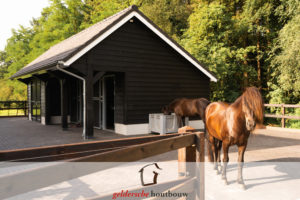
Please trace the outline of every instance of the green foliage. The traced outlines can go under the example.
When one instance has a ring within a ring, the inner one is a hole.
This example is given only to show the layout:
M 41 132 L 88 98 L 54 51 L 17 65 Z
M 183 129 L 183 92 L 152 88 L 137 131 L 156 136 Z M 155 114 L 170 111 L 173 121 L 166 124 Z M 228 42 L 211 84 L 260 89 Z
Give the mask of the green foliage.
M 143 1 L 139 9 L 148 17 L 158 26 L 168 34 L 176 40 L 179 40 L 183 33 L 184 29 L 186 29 L 188 25 L 187 20 L 192 11 L 192 6 L 188 1 L 180 0 L 148 0 Z
M 272 89 L 270 92 L 271 101 L 275 103 L 291 103 L 295 104 L 300 102 L 300 23 L 300 2 L 296 1 L 288 1 L 279 8 L 278 12 L 286 22 L 282 29 L 279 31 L 279 35 L 274 44 L 273 51 L 271 52 L 272 58 L 271 65 L 273 69 L 273 74 L 272 72 L 273 80 L 269 83 Z
M 211 71 L 215 73 L 219 80 L 217 83 L 212 85 L 213 88 L 212 99 L 225 100 L 233 101 L 239 94 L 239 86 L 235 90 L 233 86 L 239 85 L 239 79 L 232 80 L 232 76 L 240 76 L 237 69 L 238 65 L 234 61 L 234 56 L 238 51 L 231 42 L 234 36 L 233 29 L 234 24 L 232 20 L 232 15 L 226 11 L 226 6 L 216 2 L 208 4 L 204 3 L 195 8 L 194 12 L 189 18 L 189 27 L 184 34 L 181 42 L 183 46 L 201 62 L 207 65 Z
M 80 0 L 67 0 L 63 1 L 59 0 L 51 0 L 51 5 L 43 10 L 40 18 L 35 19 L 31 22 L 32 26 L 27 28 L 21 26 L 16 30 L 12 30 L 12 36 L 9 38 L 4 52 L 1 52 L 0 63 L 0 78 L 3 78 L 0 81 L 0 100 L 26 100 L 26 85 L 18 81 L 9 80 L 9 77 L 47 50 L 55 44 L 67 38 L 81 30 L 81 25 L 84 18 L 84 14 L 86 11 L 86 5 Z
M 219 82 L 211 84 L 211 100 L 234 101 L 242 92 L 245 87 L 256 86 L 260 88 L 266 102 L 275 103 L 291 103 L 295 104 L 300 103 L 300 2 L 295 0 L 190 0 L 71 0 L 51 0 L 49 7 L 44 8 L 39 18 L 31 20 L 32 27 L 25 27 L 21 26 L 13 31 L 4 51 L 0 52 L 0 100 L 7 100 L 11 99 L 18 100 L 26 99 L 26 86 L 18 81 L 12 81 L 7 78 L 40 55 L 55 44 L 133 4 L 137 5 L 141 11 L 163 30 L 182 45 L 201 62 L 217 75 Z M 298 126 L 297 123 L 291 122 L 291 126 Z

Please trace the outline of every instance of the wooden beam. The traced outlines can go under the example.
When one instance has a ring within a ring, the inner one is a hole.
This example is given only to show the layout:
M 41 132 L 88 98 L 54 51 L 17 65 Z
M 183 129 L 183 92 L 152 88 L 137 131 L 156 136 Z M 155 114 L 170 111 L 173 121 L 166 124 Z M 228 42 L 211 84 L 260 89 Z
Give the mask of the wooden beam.
M 263 115 L 266 117 L 273 118 L 280 118 L 289 119 L 293 119 L 300 120 L 300 116 L 295 116 L 281 115 L 267 114 Z
M 10 162 L 14 162 L 13 166 L 17 162 L 19 162 L 21 166 L 23 162 L 50 162 L 68 160 L 82 157 L 96 154 L 110 151 L 123 148 L 126 147 L 127 146 L 122 147 L 115 147 L 103 149 L 99 149 L 93 150 L 83 151 L 71 153 L 65 153 L 54 155 L 45 155 L 38 157 L 33 157 L 15 160 L 13 160 L 5 164 L 2 164 L 1 167 L 5 166 L 6 167 L 11 166 Z
M 153 156 L 164 153 L 184 147 L 194 145 L 195 134 L 186 134 L 188 135 L 183 135 L 171 138 L 159 140 L 159 141 L 150 142 L 143 144 L 130 146 L 121 150 L 116 150 L 105 153 L 98 154 L 77 159 L 71 160 L 69 161 L 74 162 L 130 162 Z
M 285 118 L 282 118 L 281 121 L 282 128 L 285 128 Z M 285 116 L 285 108 L 282 104 L 281 109 L 282 109 L 281 112 L 282 110 L 282 115 Z
M 195 168 L 194 170 L 194 165 L 189 162 L 196 162 L 196 147 L 194 146 L 189 146 L 179 149 L 178 150 L 178 173 L 180 177 L 183 176 L 192 176 L 196 175 L 194 174 Z
M 52 163 L 48 166 L 44 166 L 30 170 L 23 171 L 8 175 L 0 176 L 0 199 L 6 198 L 55 184 L 89 174 L 110 168 L 115 167 L 120 164 L 115 162 L 128 162 L 135 161 L 177 149 L 187 146 L 191 146 L 195 141 L 195 135 L 193 134 L 186 135 L 170 138 L 144 144 L 136 145 L 117 150 L 112 151 L 70 160 L 70 162 L 56 163 Z M 85 162 L 94 162 L 92 165 Z M 28 180 L 30 180 L 30 184 L 28 184 Z M 96 162 L 102 162 L 97 164 Z
M 106 73 L 102 71 L 98 72 L 93 78 L 93 84 L 94 84 Z
M 48 75 L 49 73 L 50 77 L 53 77 L 60 80 L 61 79 L 65 79 L 66 78 L 66 74 L 63 74 L 62 72 L 55 70 L 57 71 L 48 71 Z
M 196 168 L 196 200 L 204 200 L 205 198 L 205 147 L 205 137 L 203 132 L 197 132 L 196 135 L 196 142 L 195 140 L 196 148 L 196 163 L 197 161 Z
M 264 104 L 265 107 L 283 107 L 281 106 L 288 108 L 300 108 L 300 105 L 288 104 Z
M 85 95 L 86 101 L 86 126 L 85 135 L 85 139 L 89 139 L 93 138 L 94 134 L 94 115 L 93 96 L 93 69 L 91 65 L 88 65 L 87 68 L 87 76 L 85 77 L 86 83 L 86 97 Z
M 31 161 L 35 158 L 40 158 L 53 156 L 54 157 L 61 155 L 79 153 L 94 150 L 94 151 L 124 147 L 131 145 L 135 145 L 169 138 L 179 136 L 179 134 L 168 134 L 166 135 L 158 135 L 138 137 L 126 138 L 110 140 L 102 141 L 97 141 L 85 142 L 70 144 L 58 145 L 39 147 L 23 149 L 12 150 L 0 151 L 0 161 L 23 161 L 23 162 L 27 161 Z M 39 160 L 33 160 L 36 161 L 41 161 Z

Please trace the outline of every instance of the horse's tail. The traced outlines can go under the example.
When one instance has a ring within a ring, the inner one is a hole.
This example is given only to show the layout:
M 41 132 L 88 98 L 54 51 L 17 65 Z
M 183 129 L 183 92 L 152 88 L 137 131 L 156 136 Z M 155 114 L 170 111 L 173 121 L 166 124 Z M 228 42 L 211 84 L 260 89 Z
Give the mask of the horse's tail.
M 209 102 L 208 100 L 204 98 L 201 98 L 197 100 L 196 103 L 196 107 L 199 115 L 203 121 L 204 125 L 206 121 L 205 114 L 206 107 L 210 104 L 210 100 Z
M 209 141 L 206 126 L 206 119 L 205 112 L 207 107 L 211 102 L 204 98 L 201 98 L 197 100 L 196 105 L 198 112 L 198 113 L 202 120 L 204 124 L 204 135 L 206 139 L 207 154 L 209 162 L 213 162 L 214 161 L 213 157 L 213 153 L 211 147 L 211 145 Z

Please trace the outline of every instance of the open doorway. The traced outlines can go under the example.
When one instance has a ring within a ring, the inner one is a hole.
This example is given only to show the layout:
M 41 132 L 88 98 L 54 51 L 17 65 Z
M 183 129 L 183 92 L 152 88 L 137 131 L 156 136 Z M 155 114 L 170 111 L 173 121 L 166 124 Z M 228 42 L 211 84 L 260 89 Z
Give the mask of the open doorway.
M 115 96 L 115 76 L 113 75 L 106 75 L 94 83 L 94 95 L 93 99 L 94 105 L 94 127 L 100 129 L 105 129 L 114 130 L 114 126 Z
M 115 77 L 113 76 L 107 76 L 103 78 L 104 86 L 104 106 L 105 110 L 104 115 L 105 113 L 104 119 L 105 119 L 103 124 L 105 129 L 110 129 L 114 130 L 114 121 L 115 99 L 114 101 L 115 93 Z

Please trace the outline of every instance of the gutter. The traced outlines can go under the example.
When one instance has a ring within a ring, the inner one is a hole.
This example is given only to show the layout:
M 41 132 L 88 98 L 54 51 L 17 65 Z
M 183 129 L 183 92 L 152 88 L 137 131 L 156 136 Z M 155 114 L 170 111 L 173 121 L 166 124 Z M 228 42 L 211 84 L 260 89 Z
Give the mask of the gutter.
M 86 81 L 83 77 L 79 76 L 78 75 L 68 71 L 62 68 L 61 67 L 65 66 L 63 61 L 59 61 L 57 65 L 56 64 L 56 69 L 62 72 L 74 77 L 83 81 L 83 130 L 82 137 L 85 139 L 87 139 L 86 134 Z

